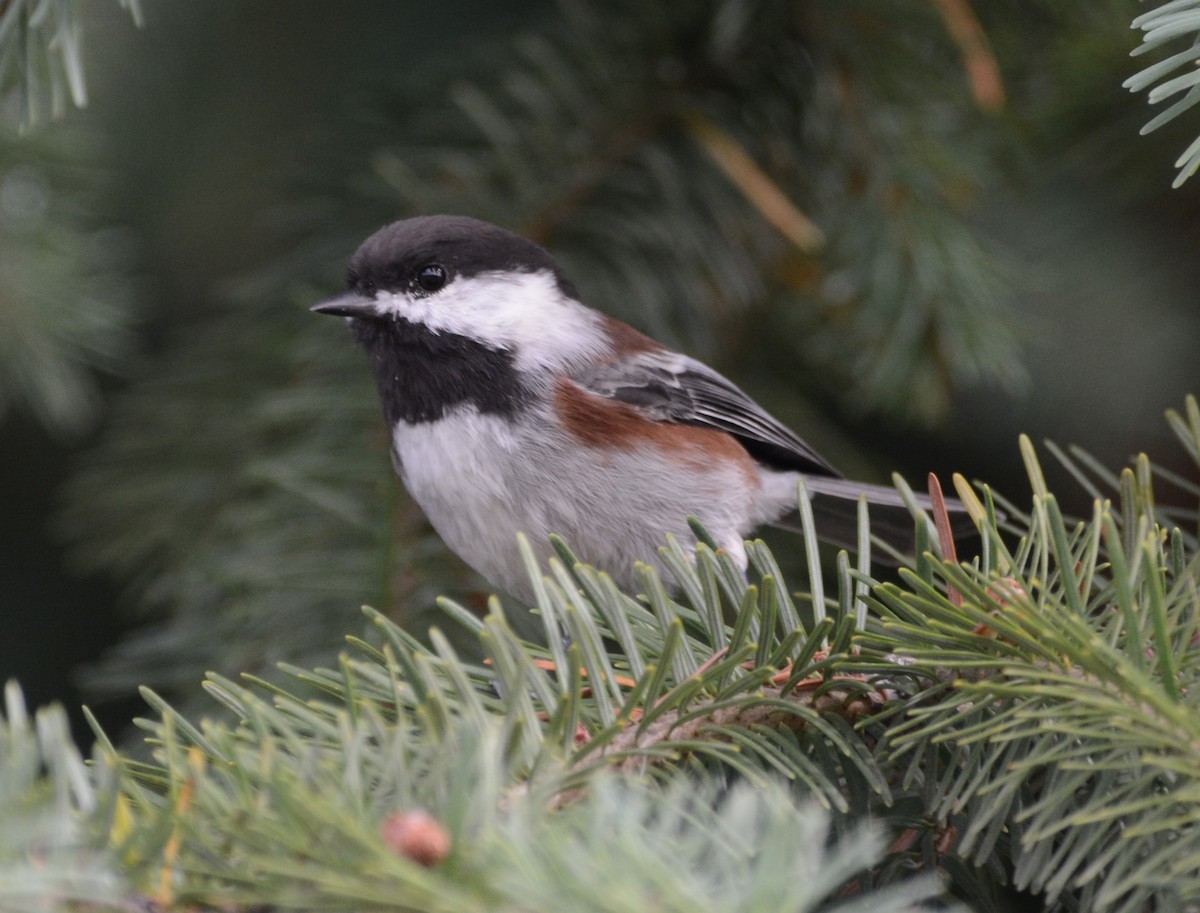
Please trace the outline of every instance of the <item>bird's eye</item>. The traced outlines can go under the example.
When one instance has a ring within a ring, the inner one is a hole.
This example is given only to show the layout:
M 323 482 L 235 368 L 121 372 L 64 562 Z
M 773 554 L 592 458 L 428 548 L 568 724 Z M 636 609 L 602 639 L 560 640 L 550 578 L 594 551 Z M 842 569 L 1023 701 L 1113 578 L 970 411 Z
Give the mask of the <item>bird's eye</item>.
M 448 277 L 445 268 L 438 264 L 428 264 L 421 267 L 417 272 L 417 284 L 426 292 L 436 292 L 445 286 Z

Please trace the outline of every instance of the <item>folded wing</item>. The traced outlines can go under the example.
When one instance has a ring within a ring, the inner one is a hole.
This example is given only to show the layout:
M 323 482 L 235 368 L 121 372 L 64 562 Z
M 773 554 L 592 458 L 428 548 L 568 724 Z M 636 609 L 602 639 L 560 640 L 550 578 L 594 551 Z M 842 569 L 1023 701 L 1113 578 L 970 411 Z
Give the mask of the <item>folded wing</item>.
M 652 421 L 680 423 L 716 429 L 732 434 L 757 461 L 772 469 L 839 478 L 840 474 L 818 454 L 729 380 L 702 363 L 683 355 L 667 351 L 640 351 L 609 363 L 593 366 L 575 375 L 574 380 L 587 390 L 632 406 Z

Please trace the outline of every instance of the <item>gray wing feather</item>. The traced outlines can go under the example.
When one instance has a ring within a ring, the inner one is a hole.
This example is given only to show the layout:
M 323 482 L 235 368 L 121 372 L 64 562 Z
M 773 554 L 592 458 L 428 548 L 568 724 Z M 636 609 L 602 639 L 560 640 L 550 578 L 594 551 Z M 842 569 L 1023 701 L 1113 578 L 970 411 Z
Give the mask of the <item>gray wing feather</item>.
M 772 468 L 835 477 L 840 474 L 789 429 L 764 410 L 733 383 L 701 362 L 674 352 L 649 351 L 637 353 L 610 363 L 593 366 L 573 377 L 579 384 L 592 392 L 634 406 L 651 420 L 680 423 L 723 430 L 737 438 L 756 459 Z

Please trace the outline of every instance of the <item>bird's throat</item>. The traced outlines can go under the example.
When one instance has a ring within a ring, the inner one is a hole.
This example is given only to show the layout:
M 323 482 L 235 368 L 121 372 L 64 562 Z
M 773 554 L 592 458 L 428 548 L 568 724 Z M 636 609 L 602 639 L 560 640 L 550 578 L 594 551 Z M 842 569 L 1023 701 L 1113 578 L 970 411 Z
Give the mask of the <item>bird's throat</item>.
M 401 421 L 413 424 L 436 421 L 460 405 L 474 405 L 481 414 L 515 415 L 521 408 L 521 386 L 511 351 L 492 348 L 465 336 L 433 331 L 421 324 L 401 319 L 369 320 L 352 320 L 353 335 L 370 356 L 385 416 L 391 428 Z

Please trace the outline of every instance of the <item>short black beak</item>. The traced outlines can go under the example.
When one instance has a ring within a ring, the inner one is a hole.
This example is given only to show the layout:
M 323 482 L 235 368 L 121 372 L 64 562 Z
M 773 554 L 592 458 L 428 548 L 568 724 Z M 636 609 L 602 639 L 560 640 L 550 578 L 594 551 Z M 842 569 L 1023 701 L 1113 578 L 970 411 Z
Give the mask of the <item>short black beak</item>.
M 379 316 L 375 306 L 374 300 L 354 291 L 347 291 L 312 306 L 310 310 L 317 313 L 339 316 L 363 318 L 374 318 Z

